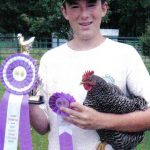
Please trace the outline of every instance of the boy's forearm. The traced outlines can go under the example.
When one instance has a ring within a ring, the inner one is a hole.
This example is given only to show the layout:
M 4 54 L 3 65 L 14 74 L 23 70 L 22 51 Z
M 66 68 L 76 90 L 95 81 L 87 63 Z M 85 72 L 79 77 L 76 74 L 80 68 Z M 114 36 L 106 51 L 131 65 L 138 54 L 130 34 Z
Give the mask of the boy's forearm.
M 30 104 L 29 108 L 30 114 L 30 122 L 32 126 L 38 133 L 43 134 L 47 133 L 50 129 L 50 127 L 48 119 L 44 112 L 38 105 Z
M 125 132 L 134 132 L 143 131 L 147 129 L 150 129 L 150 108 L 149 108 L 145 111 L 138 111 L 130 113 L 124 114 L 119 115 L 121 114 L 116 115 L 118 114 L 106 114 L 108 124 L 106 127 L 107 129 L 120 131 Z

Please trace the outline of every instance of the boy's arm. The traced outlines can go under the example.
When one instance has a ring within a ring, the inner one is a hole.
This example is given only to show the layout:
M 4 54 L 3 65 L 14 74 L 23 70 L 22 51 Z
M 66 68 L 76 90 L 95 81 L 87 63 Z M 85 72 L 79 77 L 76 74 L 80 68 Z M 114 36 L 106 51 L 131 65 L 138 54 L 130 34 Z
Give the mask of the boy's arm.
M 118 114 L 104 113 L 98 112 L 93 109 L 82 105 L 82 104 L 75 102 L 70 104 L 72 109 L 66 108 L 61 108 L 62 111 L 69 114 L 69 116 L 65 118 L 65 120 L 81 128 L 86 129 L 104 129 L 120 131 L 125 132 L 133 132 L 142 131 L 148 129 L 150 129 L 150 108 L 144 111 L 137 111 L 125 114 Z
M 50 129 L 49 121 L 47 116 L 43 109 L 38 105 L 31 104 L 29 105 L 30 117 L 30 122 L 32 126 L 38 133 L 43 134 L 47 133 Z

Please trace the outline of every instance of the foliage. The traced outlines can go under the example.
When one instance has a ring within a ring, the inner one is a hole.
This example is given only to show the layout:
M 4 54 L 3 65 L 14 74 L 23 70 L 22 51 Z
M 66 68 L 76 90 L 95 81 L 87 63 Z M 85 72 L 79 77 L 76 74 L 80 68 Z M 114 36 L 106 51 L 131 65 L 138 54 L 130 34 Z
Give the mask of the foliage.
M 60 37 L 67 37 L 70 29 L 67 21 L 63 17 L 60 10 L 61 4 L 61 0 L 24 0 L 25 1 L 17 0 L 1 0 L 0 3 L 1 8 L 0 11 L 0 33 L 17 33 L 21 32 L 24 35 L 33 35 L 37 37 L 50 37 L 51 33 L 55 33 Z M 109 4 L 110 8 L 107 15 L 104 19 L 102 24 L 102 28 L 119 28 L 121 36 L 141 36 L 145 29 L 145 24 L 147 21 L 150 3 L 150 0 L 117 0 L 119 1 L 113 0 L 107 0 Z
M 23 1 L 11 0 L 5 1 L 7 0 L 1 0 L 0 3 L 1 8 L 0 11 L 0 20 L 4 20 L 0 22 L 0 33 L 16 33 L 20 32 L 24 34 L 25 35 L 33 35 L 37 37 L 50 37 L 52 33 L 59 36 L 60 37 L 67 38 L 70 29 L 68 23 L 63 17 L 60 10 L 61 4 L 61 0 L 54 1 L 56 0 L 38 0 L 40 1 L 32 0 L 27 0 Z M 105 23 L 108 19 L 108 17 L 105 17 Z
M 116 28 L 118 28 L 120 31 L 120 36 L 141 36 L 145 29 L 145 24 L 147 21 L 147 16 L 148 12 L 147 9 L 149 5 L 149 0 L 121 0 L 115 1 L 117 0 L 112 0 L 110 6 L 112 13 L 112 14 L 110 17 L 109 27 Z
M 58 31 L 59 28 L 60 30 L 63 23 L 62 23 L 60 18 L 62 18 L 59 11 L 60 7 L 60 0 L 59 1 L 49 0 L 38 0 L 40 1 L 32 0 L 19 1 L 17 0 L 11 0 L 5 1 L 7 0 L 2 0 L 0 3 L 1 8 L 0 11 L 0 20 L 4 20 L 0 22 L 0 32 L 5 33 L 16 33 L 20 32 L 24 34 L 25 35 L 32 34 L 36 36 L 36 37 L 41 36 L 48 37 L 50 36 L 52 32 Z M 56 18 L 58 19 L 60 23 L 56 23 Z
M 142 35 L 140 39 L 143 47 L 143 54 L 147 56 L 150 56 L 150 22 L 147 26 L 147 27 L 144 34 Z

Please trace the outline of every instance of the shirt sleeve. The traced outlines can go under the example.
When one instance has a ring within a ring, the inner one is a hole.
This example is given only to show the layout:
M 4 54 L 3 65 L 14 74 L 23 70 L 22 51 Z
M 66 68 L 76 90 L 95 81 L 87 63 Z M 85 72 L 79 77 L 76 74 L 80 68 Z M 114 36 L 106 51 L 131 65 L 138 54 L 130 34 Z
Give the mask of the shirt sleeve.
M 48 104 L 47 106 L 48 102 L 48 97 L 49 99 L 47 90 L 47 86 L 46 82 L 47 84 L 47 79 L 46 74 L 47 76 L 46 70 L 47 72 L 46 66 L 45 59 L 43 56 L 40 61 L 39 69 L 38 71 L 38 75 L 40 80 L 40 84 L 38 88 L 38 93 L 36 94 L 41 95 L 45 98 L 44 99 L 45 103 L 40 105 L 40 107 L 48 118 L 48 110 L 47 108 Z
M 45 61 L 46 63 L 45 57 L 42 57 L 40 62 L 38 74 L 39 78 L 41 83 L 39 87 L 39 91 L 41 95 L 46 96 L 48 94 L 47 89 L 47 68 L 46 70 L 47 67 Z
M 128 56 L 127 61 L 128 65 L 127 78 L 127 86 L 129 90 L 131 93 L 132 94 L 139 96 L 141 96 L 148 102 L 148 106 L 150 106 L 150 78 L 148 70 L 147 70 L 145 65 L 141 57 L 135 49 L 133 48 Z

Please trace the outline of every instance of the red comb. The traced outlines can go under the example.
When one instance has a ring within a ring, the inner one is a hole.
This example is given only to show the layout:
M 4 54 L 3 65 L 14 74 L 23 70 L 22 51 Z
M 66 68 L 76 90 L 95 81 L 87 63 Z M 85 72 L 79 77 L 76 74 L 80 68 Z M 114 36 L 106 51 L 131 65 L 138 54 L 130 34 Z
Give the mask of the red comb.
M 84 79 L 86 79 L 90 76 L 94 74 L 94 71 L 85 71 L 85 72 L 82 77 Z

